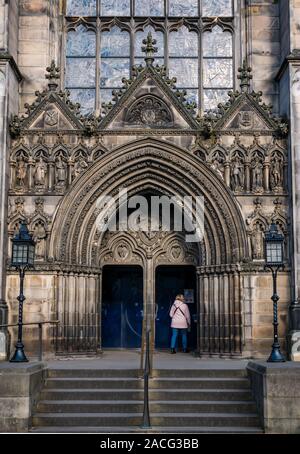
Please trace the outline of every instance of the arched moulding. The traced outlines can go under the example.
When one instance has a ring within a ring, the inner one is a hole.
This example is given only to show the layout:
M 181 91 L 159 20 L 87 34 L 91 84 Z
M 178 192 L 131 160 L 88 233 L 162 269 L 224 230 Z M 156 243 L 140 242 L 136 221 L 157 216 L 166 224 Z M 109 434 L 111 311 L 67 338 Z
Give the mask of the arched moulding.
M 211 236 L 206 241 L 207 249 L 215 242 L 214 250 L 206 255 L 218 263 L 236 263 L 248 256 L 248 249 L 246 231 L 239 207 L 230 192 L 225 185 L 205 163 L 187 153 L 185 149 L 154 139 L 141 139 L 120 147 L 101 158 L 76 180 L 61 202 L 56 214 L 51 233 L 49 251 L 50 257 L 56 260 L 68 263 L 90 263 L 92 255 L 93 231 L 97 214 L 96 208 L 99 197 L 104 194 L 117 197 L 120 188 L 127 188 L 129 194 L 139 194 L 147 187 L 151 193 L 153 186 L 160 188 L 160 193 L 176 195 L 180 194 L 192 196 L 203 195 L 205 203 L 205 231 Z
M 66 30 L 67 32 L 72 31 L 76 31 L 77 28 L 82 25 L 84 27 L 88 30 L 95 32 L 96 32 L 96 26 L 93 21 L 91 21 L 88 19 L 83 17 L 79 17 L 79 18 L 71 22 L 67 22 L 66 25 Z
M 234 32 L 234 27 L 231 19 L 229 17 L 228 19 L 224 18 L 217 17 L 215 18 L 206 18 L 204 19 L 203 32 L 210 31 L 216 26 L 220 26 L 223 31 Z
M 130 33 L 131 32 L 131 28 L 130 24 L 127 23 L 129 22 L 124 21 L 117 17 L 112 18 L 114 19 L 107 19 L 103 18 L 101 21 L 101 30 L 102 32 L 109 31 L 114 27 L 118 27 L 121 31 L 126 31 Z
M 149 16 L 146 20 L 140 21 L 137 24 L 136 22 L 135 32 L 144 31 L 145 28 L 149 26 L 153 28 L 156 31 L 160 31 L 165 32 L 165 29 L 164 24 L 161 23 L 161 21 L 156 20 L 150 17 Z

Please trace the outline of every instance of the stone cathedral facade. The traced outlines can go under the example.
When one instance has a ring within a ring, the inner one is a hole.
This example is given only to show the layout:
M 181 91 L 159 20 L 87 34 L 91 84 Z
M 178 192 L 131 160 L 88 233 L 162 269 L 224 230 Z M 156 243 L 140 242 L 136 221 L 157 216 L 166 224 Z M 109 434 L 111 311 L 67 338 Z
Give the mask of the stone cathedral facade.
M 48 356 L 75 354 L 99 354 L 106 348 L 138 348 L 144 343 L 146 324 L 152 327 L 151 348 L 169 348 L 164 336 L 169 322 L 165 316 L 171 299 L 178 291 L 193 292 L 193 349 L 201 356 L 224 357 L 265 357 L 272 342 L 272 280 L 269 272 L 264 269 L 264 235 L 273 220 L 285 238 L 285 269 L 278 275 L 279 311 L 279 332 L 282 349 L 296 359 L 300 329 L 299 306 L 299 174 L 298 164 L 300 132 L 299 96 L 300 90 L 300 8 L 296 1 L 186 1 L 184 6 L 179 1 L 97 1 L 22 0 L 0 3 L 1 184 L 0 273 L 1 323 L 16 323 L 19 276 L 10 266 L 11 239 L 25 220 L 36 243 L 35 269 L 26 273 L 24 322 L 59 320 L 59 328 L 45 327 L 45 349 Z M 97 202 L 103 194 L 114 196 L 124 187 L 130 196 L 204 196 L 204 239 L 198 243 L 186 243 L 183 232 L 159 230 L 155 232 L 135 231 L 100 232 L 95 226 L 99 210 Z M 38 339 L 37 328 L 24 329 L 24 340 L 28 354 L 36 354 Z M 16 335 L 14 329 L 2 329 L 2 358 Z

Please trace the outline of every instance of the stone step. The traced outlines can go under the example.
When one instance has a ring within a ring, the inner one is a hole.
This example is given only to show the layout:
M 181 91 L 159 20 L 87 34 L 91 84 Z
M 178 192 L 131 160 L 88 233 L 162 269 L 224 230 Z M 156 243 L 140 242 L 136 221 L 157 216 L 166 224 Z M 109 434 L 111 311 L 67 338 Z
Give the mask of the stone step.
M 150 429 L 143 429 L 139 426 L 133 426 L 129 427 L 125 426 L 119 426 L 111 427 L 107 426 L 103 427 L 99 426 L 94 427 L 80 426 L 43 426 L 39 427 L 32 427 L 30 430 L 31 433 L 97 433 L 101 434 L 118 433 L 145 433 L 149 435 L 159 433 L 172 433 L 170 434 L 178 433 L 178 427 L 168 426 L 170 427 L 157 426 Z M 206 434 L 212 433 L 217 434 L 261 434 L 265 432 L 259 427 L 233 427 L 221 427 L 223 426 L 216 427 L 200 426 L 202 427 L 188 426 L 190 427 L 182 426 L 180 428 L 180 434 L 184 433 L 195 434 L 201 433 Z
M 143 400 L 143 389 L 127 389 L 105 388 L 103 389 L 45 389 L 42 391 L 40 396 L 41 400 L 59 400 L 61 399 L 68 400 Z M 176 389 L 168 389 L 170 388 L 162 390 L 150 389 L 150 400 L 176 400 L 180 399 L 210 401 L 208 400 L 225 401 L 247 401 L 252 400 L 252 396 L 250 390 L 244 389 L 223 389 L 219 390 L 215 389 L 190 390 Z
M 149 385 L 150 389 L 164 389 L 168 388 L 189 389 L 203 389 L 212 388 L 219 389 L 228 388 L 232 389 L 236 388 L 241 389 L 249 389 L 249 382 L 247 378 L 184 378 L 154 378 L 150 380 Z M 47 379 L 45 385 L 47 389 L 72 388 L 86 389 L 87 388 L 99 389 L 104 388 L 138 388 L 143 388 L 143 380 L 134 378 L 125 378 L 121 377 L 117 378 L 86 378 L 71 377 L 67 378 L 51 378 Z
M 119 413 L 123 412 L 132 413 L 141 413 L 143 410 L 143 400 L 130 400 L 126 401 L 110 400 L 99 401 L 89 400 L 84 401 L 80 400 L 75 401 L 61 400 L 56 401 L 50 400 L 43 400 L 38 403 L 36 416 L 40 413 L 99 413 L 104 412 Z M 215 412 L 228 414 L 241 412 L 242 413 L 256 413 L 256 407 L 254 402 L 250 402 L 236 401 L 232 402 L 206 401 L 188 401 L 184 400 L 172 401 L 162 401 L 150 402 L 150 412 L 153 417 L 157 413 L 194 413 L 198 412 L 211 413 Z
M 115 377 L 115 378 L 119 377 L 124 378 L 138 378 L 139 374 L 139 369 L 86 369 L 72 368 L 68 369 L 60 368 L 56 369 L 50 368 L 47 373 L 48 378 L 66 378 L 71 377 L 71 378 L 75 377 L 82 378 L 80 377 L 93 378 L 110 378 Z
M 259 427 L 259 421 L 257 416 L 252 413 L 233 413 L 229 415 L 228 413 L 206 413 L 199 412 L 195 413 L 175 413 L 171 414 L 167 413 L 157 413 L 151 417 L 151 422 L 152 426 L 164 426 L 181 427 L 187 426 L 199 427 L 203 426 L 220 427 Z M 101 426 L 105 427 L 110 426 L 137 426 L 141 425 L 142 417 L 142 413 L 48 413 L 38 413 L 33 416 L 32 421 L 33 426 L 86 426 L 90 427 Z
M 165 377 L 172 378 L 170 377 L 180 378 L 203 377 L 237 378 L 238 377 L 242 378 L 246 377 L 246 373 L 245 369 L 183 369 L 154 369 L 152 375 L 153 378 L 158 377 Z M 139 378 L 139 371 L 136 369 L 130 369 L 126 370 L 122 369 L 80 369 L 76 368 L 66 369 L 56 369 L 50 368 L 47 375 L 50 378 L 56 378 L 81 377 L 92 378 L 96 377 L 103 378 L 117 377 L 126 378 Z

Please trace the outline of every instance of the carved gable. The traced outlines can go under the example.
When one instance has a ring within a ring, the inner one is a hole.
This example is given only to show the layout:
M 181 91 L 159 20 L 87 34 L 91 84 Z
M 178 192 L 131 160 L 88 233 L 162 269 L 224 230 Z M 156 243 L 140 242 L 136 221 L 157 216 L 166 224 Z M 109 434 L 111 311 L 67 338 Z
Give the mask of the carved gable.
M 167 85 L 164 80 L 158 80 L 159 75 L 154 73 L 158 68 L 154 69 L 152 68 L 143 68 L 143 72 L 115 103 L 101 123 L 102 129 L 120 129 L 124 128 L 139 129 L 193 129 L 197 128 L 197 123 L 187 110 L 183 104 L 179 103 L 174 94 Z
M 31 124 L 28 125 L 28 129 L 35 130 L 70 130 L 74 129 L 79 126 L 73 123 L 75 122 L 70 119 L 68 119 L 66 115 L 61 109 L 56 102 L 46 102 L 44 108 L 40 109 L 41 112 L 37 115 L 36 114 L 36 119 L 31 119 Z
M 229 118 L 227 122 L 224 125 L 224 129 L 247 130 L 264 130 L 268 129 L 269 130 L 273 129 L 271 126 L 269 121 L 266 121 L 253 105 L 248 102 L 244 102 L 239 108 L 237 113 L 233 114 L 232 118 Z

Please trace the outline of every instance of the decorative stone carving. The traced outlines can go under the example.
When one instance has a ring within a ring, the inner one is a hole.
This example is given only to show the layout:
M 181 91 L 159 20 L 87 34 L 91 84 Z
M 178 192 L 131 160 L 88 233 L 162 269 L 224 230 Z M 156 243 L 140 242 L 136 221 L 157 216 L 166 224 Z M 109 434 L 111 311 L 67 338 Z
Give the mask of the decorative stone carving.
M 130 108 L 126 116 L 125 121 L 130 124 L 137 125 L 141 125 L 144 127 L 153 127 L 168 126 L 172 125 L 172 115 L 169 109 L 165 103 L 161 100 L 151 95 L 147 95 L 137 100 Z
M 62 188 L 65 186 L 67 178 L 67 167 L 61 156 L 59 155 L 57 160 L 56 161 L 55 165 L 56 171 L 56 185 L 58 188 Z
M 261 224 L 258 221 L 255 225 L 255 228 L 251 236 L 252 256 L 253 259 L 261 260 L 264 259 L 264 238 Z
M 33 228 L 33 238 L 36 244 L 35 251 L 35 256 L 36 260 L 43 260 L 45 259 L 46 247 L 46 239 L 47 235 L 44 223 L 40 220 L 35 223 L 35 224 Z
M 16 184 L 17 188 L 22 189 L 26 188 L 25 187 L 25 182 L 27 175 L 27 163 L 21 158 L 19 158 L 17 162 L 16 171 Z
M 41 187 L 42 189 L 45 185 L 46 181 L 47 170 L 47 166 L 44 162 L 41 156 L 37 162 L 36 162 L 34 178 L 34 182 L 36 187 Z
M 249 111 L 243 111 L 239 112 L 238 117 L 238 124 L 239 128 L 244 129 L 249 129 L 253 128 L 254 124 L 254 115 L 253 111 L 247 110 Z
M 276 156 L 272 159 L 271 164 L 271 188 L 274 190 L 281 188 L 282 188 L 283 182 L 282 163 L 280 159 Z
M 232 178 L 232 189 L 235 191 L 239 191 L 243 189 L 244 187 L 244 167 L 239 158 L 237 157 L 236 157 L 232 164 L 231 172 Z
M 73 173 L 73 177 L 76 178 L 82 173 L 84 172 L 84 171 L 88 166 L 88 165 L 83 158 L 80 158 L 80 159 L 76 161 L 74 166 Z
M 58 123 L 59 117 L 58 112 L 57 110 L 53 108 L 49 108 L 49 109 L 45 111 L 44 116 L 44 127 L 53 127 L 57 125 Z
M 252 164 L 252 189 L 255 191 L 261 192 L 263 189 L 263 165 L 259 158 L 256 158 Z

